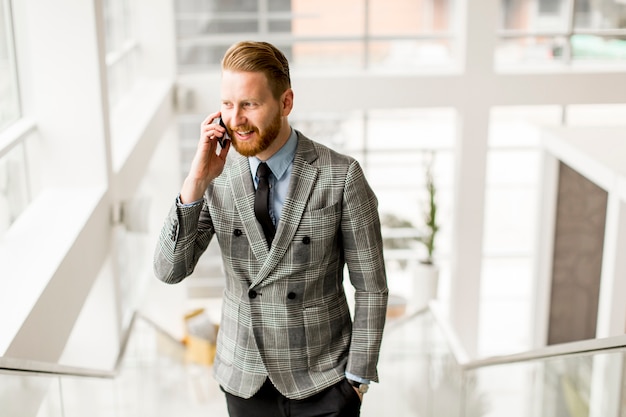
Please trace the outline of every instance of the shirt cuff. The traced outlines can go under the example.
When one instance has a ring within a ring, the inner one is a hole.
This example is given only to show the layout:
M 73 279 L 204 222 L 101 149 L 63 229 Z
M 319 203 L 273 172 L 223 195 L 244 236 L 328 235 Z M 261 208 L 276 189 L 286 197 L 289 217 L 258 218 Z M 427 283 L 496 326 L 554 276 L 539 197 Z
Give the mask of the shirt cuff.
M 359 377 L 346 371 L 345 374 L 347 379 L 348 379 L 364 384 L 368 384 L 371 382 L 370 380 Z
M 203 202 L 203 198 L 200 199 L 190 203 L 182 203 L 180 199 L 180 194 L 179 194 L 176 199 L 176 202 L 177 206 L 182 207 L 190 207 L 195 206 L 202 203 Z

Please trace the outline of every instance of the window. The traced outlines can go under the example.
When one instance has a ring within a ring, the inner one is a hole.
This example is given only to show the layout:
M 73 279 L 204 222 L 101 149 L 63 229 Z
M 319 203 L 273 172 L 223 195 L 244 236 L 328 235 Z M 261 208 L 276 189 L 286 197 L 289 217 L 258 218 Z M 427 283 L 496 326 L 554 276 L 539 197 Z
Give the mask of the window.
M 106 47 L 106 58 L 109 98 L 109 105 L 113 106 L 120 101 L 122 97 L 131 90 L 136 80 L 137 54 L 138 45 L 134 37 L 132 22 L 132 13 L 129 0 L 105 0 L 104 4 Z
M 13 39 L 11 9 L 10 0 L 0 0 L 0 131 L 20 117 L 20 111 L 19 92 L 17 80 L 16 67 Z
M 12 131 L 7 133 L 7 128 L 19 119 L 21 115 L 13 36 L 11 5 L 9 0 L 0 0 L 0 236 L 6 231 L 24 209 L 30 200 L 30 188 L 26 168 L 26 136 Z
M 507 68 L 523 65 L 553 65 L 626 64 L 626 4 L 610 0 L 600 0 L 592 2 L 587 0 L 501 0 L 500 40 L 496 53 L 496 67 Z
M 339 2 L 330 0 L 311 1 L 299 0 L 281 0 L 265 1 L 241 0 L 229 2 L 216 0 L 210 1 L 177 0 L 178 68 L 183 72 L 204 71 L 208 68 L 216 69 L 227 47 L 236 40 L 261 37 L 277 46 L 287 55 L 293 69 L 372 69 L 388 71 L 409 71 L 428 66 L 448 66 L 452 64 L 456 45 L 453 26 L 454 0 L 384 0 L 348 0 Z

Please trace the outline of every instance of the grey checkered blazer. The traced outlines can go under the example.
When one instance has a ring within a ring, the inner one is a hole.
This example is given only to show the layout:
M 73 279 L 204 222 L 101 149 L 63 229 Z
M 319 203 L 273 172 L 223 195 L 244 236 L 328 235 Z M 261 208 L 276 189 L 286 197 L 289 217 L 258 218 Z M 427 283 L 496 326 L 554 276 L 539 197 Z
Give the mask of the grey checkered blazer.
M 173 206 L 165 221 L 154 258 L 154 269 L 158 278 L 167 283 L 178 283 L 192 272 L 199 258 L 215 234 L 220 246 L 226 278 L 221 325 L 218 337 L 214 372 L 217 380 L 227 392 L 245 398 L 252 396 L 268 377 L 282 394 L 293 399 L 306 398 L 343 379 L 346 371 L 374 381 L 378 380 L 376 369 L 384 326 L 388 292 L 383 257 L 377 200 L 356 161 L 308 139 L 298 132 L 298 142 L 289 189 L 273 244 L 269 251 L 261 226 L 254 217 L 253 204 L 255 191 L 247 159 L 233 151 L 229 154 L 224 171 L 206 190 L 204 204 L 190 207 Z M 355 293 L 355 313 L 352 321 L 342 283 L 346 263 Z

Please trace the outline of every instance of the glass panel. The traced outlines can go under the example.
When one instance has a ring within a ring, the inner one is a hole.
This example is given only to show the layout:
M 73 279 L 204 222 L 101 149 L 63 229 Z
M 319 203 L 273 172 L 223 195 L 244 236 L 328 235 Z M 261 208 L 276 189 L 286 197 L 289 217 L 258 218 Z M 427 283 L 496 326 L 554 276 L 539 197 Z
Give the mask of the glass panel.
M 7 0 L 0 0 L 0 130 L 19 118 L 20 114 L 20 108 L 18 87 L 16 71 L 13 41 L 12 24 L 9 3 Z
M 489 146 L 501 148 L 521 148 L 535 147 L 540 144 L 541 132 L 540 126 L 559 126 L 562 118 L 562 108 L 559 106 L 511 106 L 509 107 L 499 107 L 492 109 L 489 130 Z
M 379 211 L 382 217 L 388 220 L 385 226 L 392 227 L 410 227 L 422 230 L 428 198 L 425 182 L 426 160 L 431 158 L 428 152 L 419 151 L 413 152 L 406 152 L 392 153 L 370 153 L 366 155 L 368 181 L 377 194 L 379 201 Z M 436 196 L 438 223 L 440 228 L 435 249 L 439 257 L 449 253 L 450 223 L 452 208 L 452 199 L 451 174 L 454 160 L 452 152 L 439 151 L 434 154 L 432 168 L 436 187 Z M 402 245 L 404 249 L 413 248 L 420 252 L 424 249 L 416 241 L 409 245 Z M 410 258 L 416 258 L 418 254 L 414 254 Z
M 61 382 L 63 397 L 63 401 L 64 417 L 81 417 L 85 416 L 96 417 L 107 417 L 118 414 L 117 400 L 115 379 L 80 378 L 64 377 Z M 140 401 L 136 397 L 133 401 Z
M 54 377 L 50 377 L 39 375 L 27 375 L 11 372 L 0 372 L 0 404 L 2 407 L 2 415 L 14 417 L 64 417 L 60 399 L 60 391 L 59 380 Z
M 522 38 L 500 39 L 497 44 L 495 54 L 495 65 L 499 68 L 516 68 L 520 65 L 530 66 L 561 65 L 564 63 L 564 53 L 566 42 L 566 38 L 562 37 L 520 37 Z
M 268 0 L 267 2 L 269 11 L 278 12 L 290 11 L 292 2 L 291 0 Z
M 453 62 L 454 50 L 456 42 L 446 39 L 440 40 L 405 40 L 383 41 L 373 41 L 368 43 L 368 67 L 374 69 L 381 69 L 387 71 L 405 72 L 417 69 L 422 69 L 434 67 L 450 66 Z
M 107 67 L 109 102 L 111 106 L 117 104 L 123 96 L 130 92 L 136 81 L 137 59 L 137 49 L 133 47 L 134 37 L 132 22 L 131 8 L 128 0 L 104 0 L 105 29 L 105 43 L 107 55 Z
M 177 23 L 177 35 L 179 38 L 186 37 L 208 35 L 217 35 L 227 33 L 249 34 L 258 32 L 260 27 L 258 17 L 254 16 L 236 14 L 224 15 L 212 14 L 214 15 L 204 14 L 196 15 L 190 14 L 178 16 Z
M 531 186 L 536 184 L 540 167 L 539 152 L 535 149 L 519 149 L 515 150 L 489 150 L 487 172 L 490 179 L 490 184 L 503 189 L 510 189 L 510 186 Z
M 109 101 L 112 105 L 118 103 L 132 88 L 135 82 L 136 69 L 137 65 L 137 57 L 135 53 L 131 52 L 122 59 L 116 62 L 108 67 L 108 83 Z
M 364 0 L 322 1 L 298 0 L 292 0 L 292 7 L 294 15 L 292 24 L 294 36 L 313 36 L 318 37 L 321 35 L 330 37 L 344 35 L 363 35 L 365 32 L 365 26 L 364 22 L 365 14 Z
M 186 0 L 178 2 L 177 11 L 178 59 L 183 71 L 218 69 L 220 60 L 226 48 L 241 36 L 237 36 L 228 42 L 215 36 L 267 33 L 285 34 L 290 37 L 272 42 L 288 56 L 293 69 L 354 69 L 373 68 L 405 71 L 428 66 L 451 65 L 451 56 L 457 53 L 456 44 L 449 39 L 451 13 L 454 4 L 454 0 L 422 0 L 418 5 L 411 1 L 402 0 L 391 3 L 378 1 L 371 5 L 370 22 L 366 22 L 367 1 L 359 0 L 336 2 L 325 1 L 321 2 L 275 0 L 267 2 L 259 2 L 258 9 L 245 11 L 250 8 L 227 8 L 220 2 L 194 2 Z M 403 36 L 409 39 L 389 41 L 371 41 L 375 36 Z M 439 32 L 440 39 L 410 39 Z M 413 12 L 419 13 L 419 21 L 414 19 Z M 397 23 L 400 15 L 404 19 L 402 24 Z
M 368 123 L 368 149 L 373 150 L 388 150 L 393 149 L 399 151 L 414 149 L 451 149 L 454 145 L 456 138 L 456 112 L 452 109 L 392 109 L 390 110 L 376 110 L 369 112 Z M 392 140 L 381 140 L 381 138 L 392 138 Z
M 528 31 L 555 30 L 565 31 L 569 26 L 569 0 L 501 0 L 501 12 L 500 27 L 505 30 Z
M 520 32 L 547 31 L 562 31 L 562 36 L 533 36 L 508 38 L 501 39 L 496 50 L 496 66 L 510 66 L 524 64 L 568 63 L 572 60 L 577 63 L 626 63 L 626 36 L 620 33 L 608 35 L 602 34 L 573 34 L 570 39 L 564 37 L 573 30 L 597 30 L 626 29 L 626 4 L 613 0 L 600 0 L 592 2 L 588 0 L 571 0 L 575 2 L 574 6 L 573 29 L 571 27 L 568 8 L 570 0 L 542 0 L 537 1 L 511 0 L 502 0 L 501 28 Z
M 205 45 L 186 43 L 179 43 L 177 47 L 177 56 L 179 68 L 181 70 L 190 69 L 194 67 L 198 67 L 216 69 L 220 68 L 220 63 L 223 56 L 231 43 L 219 45 Z
M 289 56 L 289 50 L 284 49 L 288 45 L 281 46 L 276 44 L 285 54 L 290 61 L 290 64 L 293 69 L 317 69 L 329 71 L 352 69 L 362 69 L 365 65 L 364 57 L 365 53 L 365 44 L 361 41 L 348 41 L 344 42 L 336 41 L 331 41 L 327 42 L 293 42 L 292 56 Z
M 370 35 L 413 35 L 437 32 L 450 31 L 451 5 L 454 1 L 443 0 L 397 0 L 393 1 L 385 0 L 371 0 L 368 3 L 369 29 Z
M 271 33 L 292 33 L 292 28 L 291 19 L 273 19 L 268 22 L 268 31 Z
M 572 57 L 577 62 L 587 62 L 618 63 L 622 64 L 626 62 L 626 36 L 605 37 L 588 35 L 575 35 L 571 37 L 572 51 Z
M 107 53 L 118 51 L 122 48 L 125 42 L 132 37 L 130 21 L 130 9 L 128 4 L 128 0 L 105 0 L 104 4 L 106 49 Z
M 575 0 L 575 18 L 574 23 L 575 29 L 622 29 L 626 28 L 626 2 L 619 0 Z
M 579 355 L 532 362 L 517 363 L 483 368 L 469 373 L 477 379 L 479 389 L 485 394 L 490 410 L 483 416 L 492 417 L 505 415 L 515 417 L 535 416 L 542 417 L 613 415 L 620 409 L 620 389 L 622 385 L 624 364 L 624 352 L 613 352 L 611 353 L 597 353 L 593 355 Z
M 379 368 L 381 383 L 380 390 L 377 385 L 371 389 L 366 400 L 368 416 L 417 416 L 430 417 L 477 416 L 481 414 L 462 414 L 462 391 L 464 387 L 461 371 L 452 354 L 444 336 L 430 314 L 422 314 L 398 325 L 390 320 L 382 347 Z M 384 389 L 383 385 L 391 385 L 394 389 Z
M 326 145 L 340 152 L 349 154 L 355 157 L 355 154 L 362 153 L 364 146 L 364 132 L 363 113 L 358 111 L 345 113 L 321 113 L 307 112 L 304 114 L 298 114 L 296 109 L 293 116 L 290 120 L 291 125 L 296 129 L 301 131 L 308 137 Z
M 483 250 L 486 256 L 501 256 L 505 254 L 513 254 L 517 256 L 531 256 L 535 242 L 537 215 L 537 192 L 535 188 L 536 183 L 525 186 L 515 185 L 495 187 L 491 185 L 486 192 L 485 211 L 485 232 Z M 534 167 L 533 173 L 537 172 L 538 168 Z

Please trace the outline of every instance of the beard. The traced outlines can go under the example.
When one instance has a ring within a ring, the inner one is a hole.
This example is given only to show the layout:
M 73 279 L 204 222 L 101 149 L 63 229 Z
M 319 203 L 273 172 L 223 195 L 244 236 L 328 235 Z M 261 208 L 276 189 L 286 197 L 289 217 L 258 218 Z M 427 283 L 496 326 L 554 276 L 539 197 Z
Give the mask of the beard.
M 269 124 L 261 132 L 257 126 L 245 126 L 232 129 L 233 134 L 231 134 L 232 144 L 237 152 L 246 157 L 254 156 L 268 149 L 278 135 L 282 126 L 282 121 L 280 112 L 278 110 Z M 257 139 L 252 141 L 240 142 L 234 134 L 235 131 L 244 131 L 242 132 L 252 131 L 256 134 Z

